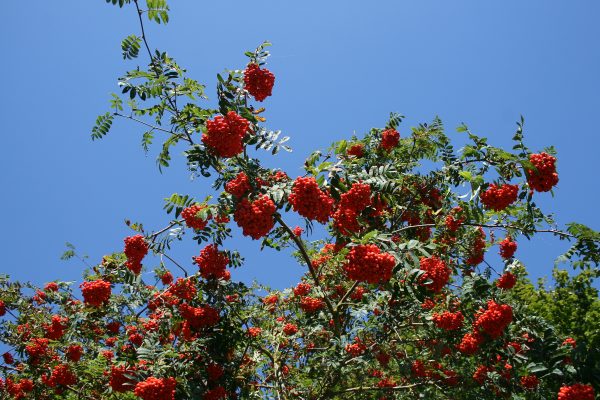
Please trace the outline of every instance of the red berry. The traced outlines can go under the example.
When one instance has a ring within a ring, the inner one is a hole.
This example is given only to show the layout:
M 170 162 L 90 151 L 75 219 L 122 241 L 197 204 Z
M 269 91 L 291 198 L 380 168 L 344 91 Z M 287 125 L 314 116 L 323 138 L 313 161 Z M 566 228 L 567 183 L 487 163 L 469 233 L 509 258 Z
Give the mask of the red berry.
M 218 116 L 206 122 L 207 131 L 202 135 L 202 141 L 206 146 L 214 151 L 217 156 L 225 158 L 232 157 L 243 152 L 243 140 L 249 128 L 249 122 L 244 118 L 233 111 L 229 111 L 226 116 Z
M 266 68 L 261 69 L 258 64 L 249 64 L 244 72 L 244 82 L 246 90 L 258 101 L 262 102 L 266 97 L 271 96 L 274 83 L 276 77 Z

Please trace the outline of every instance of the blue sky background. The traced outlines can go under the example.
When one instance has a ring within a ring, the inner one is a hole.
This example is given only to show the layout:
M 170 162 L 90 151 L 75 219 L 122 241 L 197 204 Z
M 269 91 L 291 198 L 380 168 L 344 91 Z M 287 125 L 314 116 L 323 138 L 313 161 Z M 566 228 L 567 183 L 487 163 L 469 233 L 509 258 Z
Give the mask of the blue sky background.
M 268 125 L 291 136 L 294 152 L 269 161 L 297 177 L 307 154 L 336 140 L 383 126 L 391 110 L 408 116 L 399 133 L 406 134 L 410 127 L 440 115 L 450 134 L 463 121 L 476 133 L 488 137 L 493 145 L 508 146 L 520 114 L 526 116 L 526 141 L 534 151 L 553 144 L 558 150 L 559 185 L 554 194 L 535 195 L 546 210 L 558 213 L 559 222 L 581 221 L 598 230 L 600 225 L 596 207 L 598 195 L 598 129 L 595 120 L 600 104 L 599 1 L 512 0 L 499 2 L 426 0 L 420 1 L 234 1 L 171 1 L 171 23 L 166 27 L 148 24 L 150 46 L 168 51 L 193 77 L 206 84 L 208 93 L 214 101 L 216 74 L 227 68 L 243 68 L 247 60 L 242 54 L 267 39 L 273 42 L 269 68 L 277 75 L 274 96 L 266 101 Z M 177 162 L 161 176 L 155 166 L 156 149 L 146 156 L 140 147 L 141 127 L 118 120 L 108 138 L 92 143 L 89 132 L 97 115 L 107 110 L 109 94 L 117 91 L 116 78 L 136 64 L 121 60 L 120 40 L 127 35 L 139 33 L 134 8 L 119 9 L 100 1 L 63 0 L 58 2 L 34 1 L 3 4 L 0 43 L 3 93 L 0 99 L 2 154 L 0 158 L 1 212 L 0 248 L 3 260 L 0 273 L 42 284 L 53 279 L 79 280 L 82 263 L 59 261 L 67 240 L 97 263 L 104 254 L 123 249 L 122 239 L 130 233 L 123 223 L 125 218 L 143 222 L 147 228 L 158 229 L 169 221 L 162 211 L 163 199 L 176 191 L 204 198 L 209 186 L 207 181 L 191 181 L 183 163 Z M 273 250 L 258 254 L 258 243 L 243 237 L 230 242 L 229 248 L 238 248 L 247 259 L 247 264 L 233 275 L 247 281 L 254 278 L 278 288 L 295 283 L 303 269 Z M 521 241 L 518 253 L 534 277 L 549 275 L 554 257 L 568 246 L 549 237 L 540 237 L 529 243 Z M 186 243 L 177 248 L 174 257 L 185 262 L 200 251 L 197 245 Z

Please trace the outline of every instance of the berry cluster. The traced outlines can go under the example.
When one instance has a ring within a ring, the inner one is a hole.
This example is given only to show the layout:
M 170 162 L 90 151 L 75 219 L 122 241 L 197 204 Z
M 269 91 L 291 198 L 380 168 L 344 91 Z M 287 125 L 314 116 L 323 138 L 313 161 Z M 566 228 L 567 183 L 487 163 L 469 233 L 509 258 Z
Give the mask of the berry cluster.
M 6 313 L 6 306 L 4 302 L 5 301 L 0 300 L 0 317 L 5 315 Z
M 346 152 L 347 156 L 353 156 L 359 158 L 360 158 L 364 156 L 364 145 L 361 143 L 356 143 L 358 144 L 354 144 L 349 147 L 348 148 Z
M 298 177 L 294 182 L 291 193 L 289 196 L 289 202 L 292 206 L 294 211 L 298 212 L 302 216 L 312 220 L 316 220 L 321 223 L 327 223 L 333 208 L 334 201 L 329 195 L 320 189 L 316 180 L 314 177 Z
M 105 281 L 100 279 L 101 280 L 89 281 L 83 282 L 80 286 L 84 300 L 84 304 L 95 307 L 100 307 L 109 301 L 111 293 L 111 286 L 110 282 Z
M 300 301 L 300 307 L 304 312 L 309 313 L 313 313 L 323 308 L 325 304 L 322 300 L 318 298 L 308 297 L 302 297 Z
M 207 132 L 202 135 L 202 141 L 206 146 L 210 148 L 220 157 L 229 158 L 241 153 L 243 150 L 243 140 L 249 128 L 249 123 L 250 122 L 233 111 L 229 111 L 226 116 L 218 116 L 211 120 L 206 121 Z
M 199 267 L 201 276 L 206 279 L 223 279 L 228 280 L 230 275 L 226 268 L 229 261 L 228 257 L 224 252 L 220 252 L 216 244 L 212 244 L 207 246 L 201 251 L 199 256 L 195 258 L 195 262 Z
M 198 215 L 205 207 L 199 204 L 195 204 L 190 206 L 183 209 L 181 215 L 184 219 L 187 226 L 190 228 L 197 230 L 204 230 L 208 222 L 209 221 L 205 220 Z
M 238 225 L 243 231 L 243 236 L 249 236 L 256 240 L 268 234 L 274 225 L 273 215 L 276 211 L 276 207 L 272 200 L 266 195 L 263 196 L 252 202 L 245 198 L 238 204 L 234 215 L 234 219 Z
M 395 259 L 390 253 L 384 253 L 375 245 L 372 244 L 368 245 L 359 245 L 352 248 L 346 257 L 347 262 L 343 267 L 349 279 L 375 284 L 389 281 L 392 275 L 392 271 L 395 265 Z
M 494 338 L 501 336 L 506 327 L 512 322 L 513 314 L 511 306 L 507 304 L 497 304 L 494 300 L 489 300 L 487 304 L 487 309 L 485 310 L 481 309 L 477 314 L 473 326 L 476 331 L 485 333 Z
M 175 400 L 175 395 L 176 381 L 173 377 L 159 379 L 154 377 L 150 377 L 143 381 L 137 383 L 134 390 L 135 395 L 143 400 Z
M 182 303 L 178 308 L 181 315 L 192 328 L 199 329 L 214 326 L 219 322 L 220 318 L 217 310 L 208 305 L 197 307 L 193 307 L 186 303 Z
M 517 279 L 515 275 L 509 272 L 505 272 L 498 280 L 495 285 L 499 288 L 507 290 L 512 289 L 515 285 L 517 281 Z
M 133 368 L 122 365 L 123 366 L 116 366 L 112 365 L 111 370 L 109 384 L 114 392 L 123 393 L 130 391 L 135 383 L 133 379 L 131 378 L 135 372 L 135 369 Z
M 337 230 L 344 235 L 348 235 L 352 233 L 356 233 L 360 231 L 360 225 L 358 221 L 358 216 L 364 209 L 372 204 L 370 185 L 358 182 L 353 184 L 349 191 L 341 195 L 337 209 L 333 216 L 334 220 L 334 225 Z
M 500 247 L 500 253 L 499 251 L 500 256 L 504 259 L 508 259 L 512 258 L 517 249 L 517 242 L 513 241 L 511 237 L 507 237 L 499 243 Z
M 288 323 L 284 325 L 283 329 L 283 333 L 284 333 L 289 336 L 293 335 L 298 332 L 298 328 L 295 324 L 289 323 Z
M 486 237 L 485 233 L 480 226 L 475 233 L 472 244 L 466 259 L 465 258 L 465 263 L 470 266 L 475 266 L 483 262 L 484 258 L 485 249 L 486 243 L 485 239 Z
M 394 129 L 387 129 L 382 132 L 382 136 L 380 144 L 380 147 L 387 151 L 389 151 L 398 145 L 400 136 L 398 132 Z
M 463 323 L 464 319 L 462 312 L 458 311 L 454 313 L 447 311 L 440 314 L 436 313 L 433 314 L 433 320 L 437 327 L 448 331 L 460 329 Z
M 57 364 L 52 370 L 50 377 L 45 376 L 47 375 L 42 375 L 42 380 L 47 386 L 51 387 L 55 387 L 58 385 L 68 386 L 69 385 L 73 385 L 77 382 L 77 378 L 75 374 L 71 371 L 70 367 L 66 364 Z
M 457 346 L 457 349 L 462 353 L 468 355 L 474 354 L 478 351 L 479 347 L 483 342 L 484 338 L 481 334 L 477 332 L 469 333 L 464 335 L 461 341 Z
M 354 343 L 350 344 L 346 344 L 345 349 L 345 351 L 353 357 L 357 357 L 364 353 L 365 352 L 367 348 L 363 342 L 358 338 L 354 338 Z
M 311 285 L 307 283 L 303 282 L 300 282 L 293 290 L 294 295 L 299 296 L 303 296 L 307 295 L 310 291 L 311 289 Z
M 536 168 L 538 170 L 527 170 L 527 180 L 531 189 L 541 192 L 546 192 L 551 190 L 558 182 L 558 175 L 556 171 L 556 165 L 555 167 L 556 158 L 544 152 L 537 154 L 531 154 L 529 160 Z
M 480 196 L 482 204 L 487 208 L 496 211 L 501 211 L 508 207 L 511 204 L 516 201 L 518 193 L 518 186 L 507 184 L 502 185 L 490 184 L 488 188 L 485 192 L 482 192 Z
M 124 252 L 128 260 L 127 264 L 127 268 L 131 270 L 136 275 L 140 273 L 142 267 L 141 262 L 148 252 L 149 247 L 142 235 L 139 234 L 134 236 L 125 238 L 124 240 L 125 246 Z
M 562 386 L 559 391 L 558 396 L 558 400 L 594 400 L 595 396 L 593 387 L 589 385 L 585 385 L 580 383 L 575 384 L 570 386 Z
M 238 198 L 241 198 L 252 189 L 249 180 L 247 176 L 244 172 L 239 172 L 236 177 L 225 184 L 225 191 L 230 194 Z
M 526 376 L 522 376 L 520 379 L 520 383 L 522 387 L 529 390 L 533 390 L 537 388 L 539 385 L 539 379 L 534 375 L 528 375 Z
M 421 281 L 425 287 L 435 293 L 441 292 L 443 288 L 449 281 L 451 271 L 444 261 L 435 256 L 427 258 L 424 257 L 420 259 L 420 269 L 426 272 L 421 276 Z M 433 282 L 427 283 L 424 283 L 429 280 Z
M 247 66 L 244 72 L 244 85 L 246 89 L 257 101 L 262 102 L 266 97 L 271 96 L 275 78 L 275 76 L 266 68 L 262 69 L 256 64 L 252 63 Z

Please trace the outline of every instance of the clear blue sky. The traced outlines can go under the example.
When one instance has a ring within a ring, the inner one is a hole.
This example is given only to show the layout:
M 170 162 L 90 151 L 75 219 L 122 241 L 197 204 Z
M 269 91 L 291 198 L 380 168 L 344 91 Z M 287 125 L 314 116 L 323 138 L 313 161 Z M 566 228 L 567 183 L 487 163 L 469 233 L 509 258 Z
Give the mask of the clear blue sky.
M 408 116 L 400 131 L 404 135 L 410 126 L 440 115 L 450 133 L 462 121 L 497 145 L 508 146 L 519 115 L 525 115 L 527 142 L 534 151 L 553 144 L 558 149 L 560 182 L 555 197 L 541 193 L 538 203 L 557 213 L 559 222 L 581 221 L 598 230 L 600 226 L 596 205 L 599 193 L 597 148 L 600 142 L 595 118 L 600 108 L 599 1 L 512 0 L 499 2 L 430 0 L 416 1 L 257 1 L 249 2 L 171 1 L 171 24 L 149 29 L 150 46 L 169 51 L 195 78 L 207 84 L 209 95 L 214 99 L 215 75 L 226 68 L 244 68 L 246 60 L 243 54 L 265 40 L 274 42 L 269 67 L 277 76 L 274 96 L 267 101 L 269 126 L 291 136 L 294 152 L 269 163 L 284 167 L 292 177 L 300 174 L 304 158 L 314 149 L 385 123 L 390 110 Z M 207 191 L 207 181 L 191 181 L 182 163 L 176 163 L 161 176 L 155 166 L 156 150 L 146 157 L 139 144 L 141 128 L 120 120 L 106 140 L 92 142 L 88 134 L 96 116 L 107 109 L 109 93 L 117 90 L 116 78 L 134 63 L 121 61 L 120 39 L 139 30 L 133 8 L 121 10 L 100 0 L 69 0 L 36 2 L 10 1 L 3 5 L 0 41 L 3 94 L 0 98 L 2 149 L 0 168 L 2 226 L 0 245 L 3 261 L 0 271 L 21 280 L 30 279 L 40 284 L 53 279 L 78 280 L 82 264 L 58 260 L 66 241 L 72 242 L 96 264 L 103 254 L 122 249 L 122 238 L 130 233 L 122 222 L 126 218 L 144 222 L 147 228 L 160 228 L 169 220 L 162 212 L 163 198 L 176 191 L 202 197 Z M 245 238 L 230 242 L 246 256 L 248 263 L 233 276 L 245 280 L 256 278 L 277 287 L 293 284 L 303 270 L 275 252 L 256 253 L 257 243 Z M 564 244 L 547 237 L 521 243 L 519 253 L 534 277 L 547 275 Z M 173 256 L 186 261 L 200 250 L 190 243 L 181 245 Z

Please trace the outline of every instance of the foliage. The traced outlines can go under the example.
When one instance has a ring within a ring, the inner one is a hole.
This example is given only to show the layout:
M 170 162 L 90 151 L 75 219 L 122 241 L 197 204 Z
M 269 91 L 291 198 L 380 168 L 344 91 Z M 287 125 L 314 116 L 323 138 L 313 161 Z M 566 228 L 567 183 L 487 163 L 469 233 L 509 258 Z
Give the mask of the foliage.
M 469 141 L 462 149 L 455 149 L 439 118 L 409 129 L 401 129 L 404 116 L 393 112 L 387 122 L 363 135 L 332 144 L 329 149 L 312 153 L 305 162 L 305 176 L 294 180 L 281 171 L 261 166 L 260 151 L 290 150 L 280 131 L 264 128 L 263 108 L 256 108 L 251 88 L 263 98 L 270 95 L 274 77 L 266 68 L 268 42 L 246 53 L 256 80 L 250 86 L 244 70 L 234 70 L 218 75 L 216 105 L 209 106 L 204 87 L 164 51 L 150 49 L 143 21 L 167 24 L 169 9 L 166 0 L 147 0 L 144 10 L 137 0 L 105 0 L 120 7 L 136 7 L 141 34 L 127 36 L 122 43 L 123 58 L 133 60 L 145 51 L 149 62 L 127 72 L 117 81 L 122 92 L 111 97 L 109 111 L 99 116 L 92 130 L 92 140 L 106 137 L 115 119 L 131 120 L 143 127 L 142 146 L 147 153 L 158 143 L 158 168 L 168 168 L 174 148 L 183 149 L 191 173 L 212 179 L 219 196 L 196 199 L 189 194 L 174 194 L 164 201 L 169 223 L 153 232 L 138 223 L 126 222 L 133 231 L 122 252 L 112 253 L 86 270 L 79 288 L 71 282 L 49 282 L 43 289 L 0 276 L 0 341 L 11 348 L 0 367 L 3 379 L 0 391 L 7 398 L 226 399 L 404 399 L 425 398 L 478 399 L 548 399 L 569 391 L 583 393 L 598 385 L 598 293 L 592 284 L 598 273 L 600 234 L 581 224 L 569 224 L 566 230 L 558 229 L 551 215 L 540 209 L 534 201 L 557 182 L 552 148 L 534 154 L 525 144 L 523 118 L 517 124 L 512 151 L 497 148 L 462 124 L 457 130 Z M 297 286 L 280 291 L 231 281 L 228 268 L 243 267 L 242 254 L 225 249 L 234 223 L 266 249 L 290 248 L 307 272 Z M 513 256 L 517 239 L 550 234 L 573 244 L 557 261 L 578 268 L 577 276 L 555 269 L 556 288 L 549 290 L 528 283 L 524 266 Z M 201 246 L 191 262 L 177 262 L 171 248 L 188 237 Z M 158 257 L 153 280 L 147 280 L 141 264 L 148 252 Z M 290 227 L 286 221 L 292 213 L 304 217 L 306 230 Z M 488 252 L 500 244 L 503 262 L 489 261 Z M 72 244 L 62 258 L 79 257 Z M 317 235 L 313 225 L 322 224 L 327 234 Z

